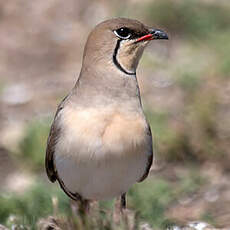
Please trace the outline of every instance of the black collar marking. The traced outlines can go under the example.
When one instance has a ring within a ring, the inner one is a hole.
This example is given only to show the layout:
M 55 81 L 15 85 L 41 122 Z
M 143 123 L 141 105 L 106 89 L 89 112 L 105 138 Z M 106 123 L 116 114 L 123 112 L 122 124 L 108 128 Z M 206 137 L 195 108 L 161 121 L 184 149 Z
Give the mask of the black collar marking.
M 114 63 L 118 68 L 120 70 L 126 74 L 129 75 L 136 75 L 136 72 L 132 73 L 125 70 L 118 61 L 117 58 L 117 54 L 120 47 L 120 44 L 122 40 L 120 38 L 117 42 L 113 55 L 113 61 Z

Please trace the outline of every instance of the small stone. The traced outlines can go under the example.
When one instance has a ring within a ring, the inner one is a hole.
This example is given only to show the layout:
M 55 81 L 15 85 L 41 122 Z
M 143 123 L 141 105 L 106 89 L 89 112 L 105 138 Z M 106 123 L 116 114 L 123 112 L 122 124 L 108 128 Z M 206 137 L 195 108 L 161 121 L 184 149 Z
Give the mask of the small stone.
M 140 230 L 153 230 L 148 223 L 142 223 L 140 226 Z
M 200 222 L 196 221 L 198 222 L 191 222 L 187 225 L 190 227 L 194 228 L 196 230 L 204 230 L 208 225 L 208 224 L 204 222 Z

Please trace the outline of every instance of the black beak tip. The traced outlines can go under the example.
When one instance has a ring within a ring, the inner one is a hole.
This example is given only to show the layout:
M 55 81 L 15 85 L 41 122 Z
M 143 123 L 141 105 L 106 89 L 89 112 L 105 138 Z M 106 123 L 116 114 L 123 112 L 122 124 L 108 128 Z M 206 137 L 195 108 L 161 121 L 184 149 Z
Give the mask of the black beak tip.
M 169 38 L 167 34 L 165 33 L 164 33 L 158 38 L 160 39 L 164 39 L 168 40 Z
M 167 39 L 168 41 L 169 38 L 167 34 L 163 31 L 158 29 L 150 29 L 150 33 L 152 34 L 154 39 Z

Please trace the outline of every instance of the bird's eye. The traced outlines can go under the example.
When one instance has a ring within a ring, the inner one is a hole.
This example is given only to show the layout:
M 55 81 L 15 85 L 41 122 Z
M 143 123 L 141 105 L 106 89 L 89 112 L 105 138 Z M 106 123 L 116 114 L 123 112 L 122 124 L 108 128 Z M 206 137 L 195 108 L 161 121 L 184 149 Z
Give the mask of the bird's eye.
M 114 31 L 115 35 L 120 38 L 122 39 L 126 39 L 130 38 L 131 34 L 131 30 L 125 27 L 121 28 L 120 28 Z

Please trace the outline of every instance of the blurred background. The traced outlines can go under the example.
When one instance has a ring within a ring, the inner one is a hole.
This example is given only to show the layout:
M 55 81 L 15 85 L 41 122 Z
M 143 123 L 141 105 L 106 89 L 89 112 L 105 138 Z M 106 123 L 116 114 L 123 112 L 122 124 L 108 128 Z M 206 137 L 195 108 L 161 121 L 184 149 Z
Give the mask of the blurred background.
M 58 104 L 74 85 L 80 71 L 83 48 L 90 30 L 97 24 L 106 19 L 119 16 L 137 19 L 148 25 L 168 31 L 170 41 L 153 41 L 146 49 L 137 72 L 145 112 L 151 124 L 157 158 L 156 164 L 152 168 L 150 177 L 144 183 L 133 186 L 128 195 L 128 207 L 134 214 L 135 218 L 157 229 L 164 229 L 166 225 L 171 223 L 182 224 L 189 221 L 200 220 L 221 228 L 230 227 L 230 25 L 230 0 L 119 0 L 115 1 L 95 0 L 70 0 L 66 1 L 50 0 L 45 1 L 15 0 L 1 1 L 0 1 L 0 153 L 0 223 L 9 227 L 16 226 L 20 229 L 36 229 L 38 222 L 54 213 L 65 217 L 71 214 L 69 200 L 56 184 L 49 183 L 44 170 L 45 147 L 50 125 Z M 102 202 L 100 206 L 105 209 L 111 210 L 111 202 Z M 101 229 L 109 224 L 105 224 L 95 229 Z

